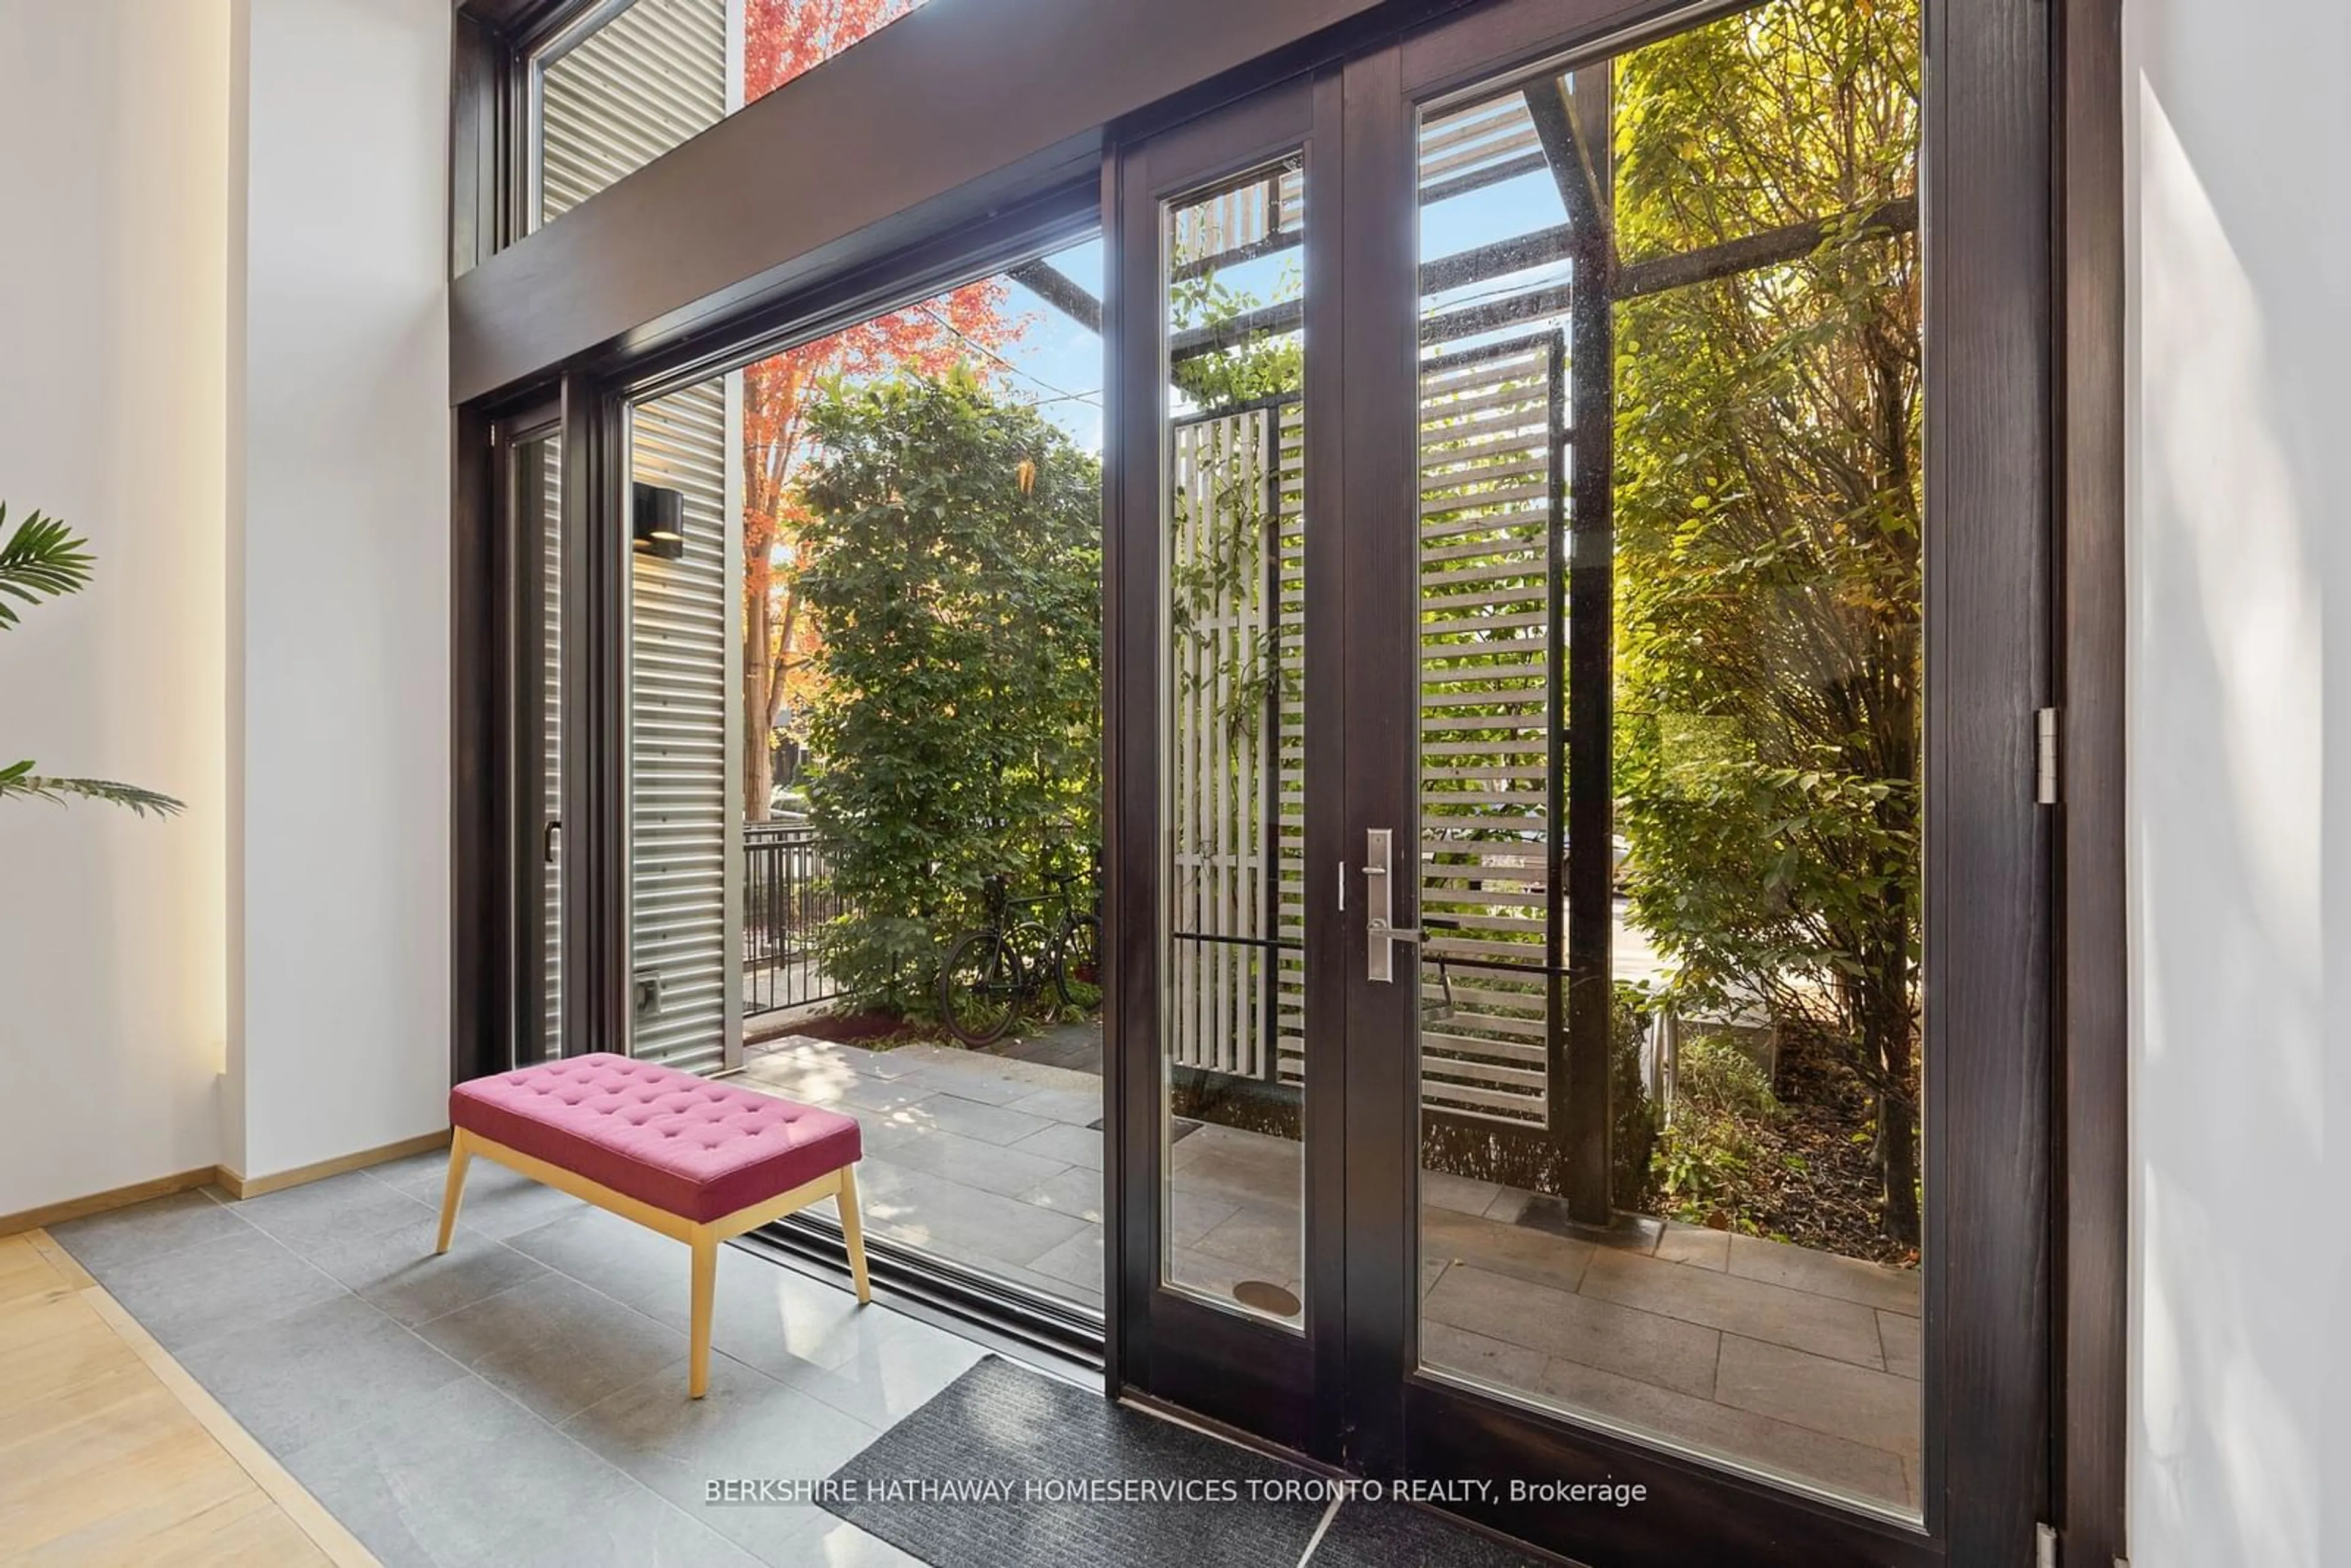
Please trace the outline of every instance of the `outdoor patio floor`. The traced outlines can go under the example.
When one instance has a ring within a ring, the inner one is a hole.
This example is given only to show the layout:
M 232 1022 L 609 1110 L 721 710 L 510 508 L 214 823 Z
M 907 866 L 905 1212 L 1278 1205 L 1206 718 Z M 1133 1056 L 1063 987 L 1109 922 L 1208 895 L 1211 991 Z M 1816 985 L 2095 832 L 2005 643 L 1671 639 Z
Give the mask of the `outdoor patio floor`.
M 1918 1506 L 1920 1405 L 1917 1274 L 1786 1245 L 1667 1222 L 1604 1243 L 1563 1232 L 1555 1198 L 1434 1171 L 1423 1173 L 1422 1323 L 1424 1362 L 1432 1369 L 1900 1511 Z M 883 1051 L 789 1035 L 751 1049 L 737 1082 L 858 1115 L 868 1151 L 859 1176 L 868 1229 L 1042 1291 L 1100 1307 L 1102 1273 L 1101 1079 L 1049 1062 L 920 1043 Z M 1299 1145 L 1217 1124 L 1186 1124 L 1172 1151 L 1172 1278 L 1211 1297 L 1254 1280 L 1300 1293 Z

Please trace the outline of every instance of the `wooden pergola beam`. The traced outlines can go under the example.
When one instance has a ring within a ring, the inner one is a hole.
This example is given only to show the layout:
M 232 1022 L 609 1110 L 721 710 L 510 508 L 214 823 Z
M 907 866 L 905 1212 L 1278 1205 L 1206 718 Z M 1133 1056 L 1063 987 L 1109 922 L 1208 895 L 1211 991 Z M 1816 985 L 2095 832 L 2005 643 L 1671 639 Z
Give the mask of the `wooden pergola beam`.
M 1006 276 L 1027 287 L 1090 331 L 1099 336 L 1102 329 L 1102 304 L 1098 298 L 1040 257 L 1008 268 Z
M 1622 266 L 1615 274 L 1612 293 L 1615 300 L 1633 298 L 1799 259 L 1815 251 L 1834 235 L 1849 229 L 1857 237 L 1888 236 L 1915 231 L 1918 221 L 1916 196 L 1890 200 L 1873 208 L 1785 225 L 1696 250 Z

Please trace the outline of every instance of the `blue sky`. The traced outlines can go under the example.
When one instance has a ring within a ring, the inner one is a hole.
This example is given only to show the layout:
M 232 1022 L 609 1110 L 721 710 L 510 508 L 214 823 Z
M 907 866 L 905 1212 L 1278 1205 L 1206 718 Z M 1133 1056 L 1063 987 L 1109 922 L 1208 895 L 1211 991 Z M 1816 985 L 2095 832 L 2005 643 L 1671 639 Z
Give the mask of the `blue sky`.
M 1098 455 L 1102 450 L 1102 409 L 1104 361 L 1102 339 L 1023 286 L 1007 279 L 1013 312 L 1029 318 L 1027 330 L 1002 353 L 1012 368 L 1009 377 L 1017 394 L 1037 402 L 1040 413 L 1064 430 L 1081 448 Z M 1047 255 L 1044 261 L 1098 299 L 1103 298 L 1103 244 L 1097 236 Z

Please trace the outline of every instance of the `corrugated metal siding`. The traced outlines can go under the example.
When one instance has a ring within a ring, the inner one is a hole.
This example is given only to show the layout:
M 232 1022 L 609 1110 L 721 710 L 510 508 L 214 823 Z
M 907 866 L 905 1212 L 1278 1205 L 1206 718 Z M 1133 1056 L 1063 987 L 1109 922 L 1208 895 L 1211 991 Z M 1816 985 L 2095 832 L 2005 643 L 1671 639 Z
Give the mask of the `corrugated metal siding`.
M 736 624 L 729 573 L 727 398 L 722 379 L 639 406 L 632 420 L 632 472 L 640 481 L 678 489 L 684 497 L 684 556 L 678 560 L 634 557 L 630 643 L 630 808 L 632 975 L 637 982 L 658 980 L 658 1005 L 635 1013 L 632 1054 L 692 1069 L 716 1068 L 726 1055 L 731 998 L 739 998 L 739 956 L 728 936 L 740 857 L 730 852 L 738 832 L 729 742 L 737 696 L 729 674 Z
M 727 0 L 635 0 L 634 4 L 577 45 L 546 63 L 540 76 L 538 224 L 550 220 L 721 120 L 729 109 Z

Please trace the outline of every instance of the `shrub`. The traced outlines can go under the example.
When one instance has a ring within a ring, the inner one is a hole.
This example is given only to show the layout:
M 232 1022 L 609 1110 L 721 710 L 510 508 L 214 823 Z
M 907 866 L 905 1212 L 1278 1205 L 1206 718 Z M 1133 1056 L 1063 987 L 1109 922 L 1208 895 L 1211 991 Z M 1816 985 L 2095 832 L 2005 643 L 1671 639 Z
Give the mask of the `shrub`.
M 809 413 L 815 453 L 806 476 L 801 589 L 821 628 L 820 679 L 809 719 L 812 762 L 806 783 L 811 818 L 829 841 L 846 914 L 823 935 L 824 963 L 852 1005 L 924 1010 L 941 945 L 983 918 L 987 879 L 1002 875 L 1019 889 L 1049 871 L 1091 875 L 1098 841 L 1101 567 L 1099 465 L 1029 407 L 993 398 L 966 373 L 831 389 Z
M 1677 1218 L 1703 1224 L 1725 1207 L 1737 1208 L 1757 1154 L 1753 1130 L 1778 1118 L 1781 1109 L 1767 1075 L 1738 1044 L 1719 1036 L 1698 1034 L 1685 1040 L 1680 1049 L 1673 1116 L 1661 1135 L 1655 1160 L 1657 1186 L 1666 1207 Z

